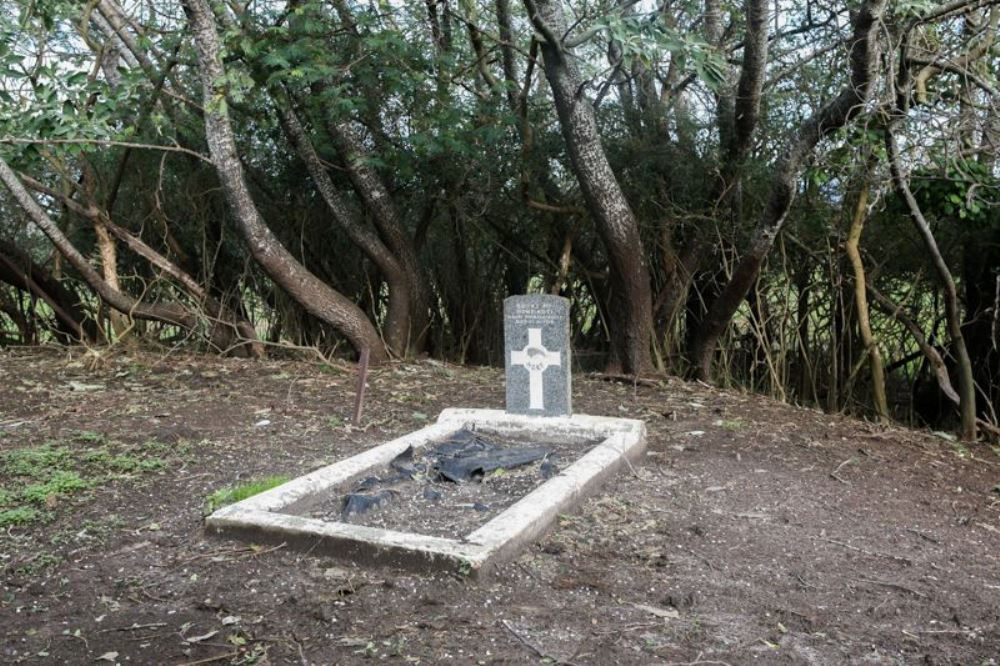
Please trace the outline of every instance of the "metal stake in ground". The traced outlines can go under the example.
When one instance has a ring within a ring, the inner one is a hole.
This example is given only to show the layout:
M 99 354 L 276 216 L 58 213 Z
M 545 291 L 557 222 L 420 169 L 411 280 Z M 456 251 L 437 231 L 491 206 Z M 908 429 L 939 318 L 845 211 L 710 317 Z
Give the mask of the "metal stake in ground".
M 370 351 L 367 347 L 360 351 L 360 357 L 358 365 L 358 380 L 356 392 L 356 396 L 352 424 L 359 427 L 362 414 L 365 389 L 368 373 Z

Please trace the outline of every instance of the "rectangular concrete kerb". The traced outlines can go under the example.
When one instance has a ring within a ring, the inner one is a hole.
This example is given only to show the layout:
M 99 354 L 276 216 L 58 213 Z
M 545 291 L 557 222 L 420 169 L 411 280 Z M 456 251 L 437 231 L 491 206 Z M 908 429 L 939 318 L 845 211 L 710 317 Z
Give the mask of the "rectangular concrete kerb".
M 543 417 L 512 414 L 497 410 L 445 409 L 434 424 L 298 478 L 270 490 L 214 512 L 205 521 L 208 530 L 260 543 L 286 543 L 293 548 L 368 564 L 384 564 L 422 571 L 447 570 L 473 576 L 488 574 L 495 564 L 514 558 L 529 543 L 544 533 L 561 514 L 569 511 L 630 462 L 639 460 L 645 451 L 645 425 L 642 421 L 583 415 Z M 408 447 L 421 448 L 463 428 L 506 436 L 529 437 L 548 442 L 570 439 L 601 440 L 569 466 L 478 529 L 458 540 L 301 517 L 290 513 L 317 502 L 330 493 L 346 491 L 352 483 L 385 466 Z

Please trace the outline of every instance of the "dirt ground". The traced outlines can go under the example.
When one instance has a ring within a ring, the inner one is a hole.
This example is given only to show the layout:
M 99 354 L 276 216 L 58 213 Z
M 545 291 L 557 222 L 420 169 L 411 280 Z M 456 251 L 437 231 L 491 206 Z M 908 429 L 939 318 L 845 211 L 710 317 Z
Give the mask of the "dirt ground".
M 26 481 L 10 472 L 12 460 L 35 460 L 24 452 L 45 451 L 102 483 L 42 498 L 35 521 L 8 525 L 0 533 L 0 661 L 7 663 L 262 664 L 468 663 L 665 664 L 998 664 L 1000 651 L 1000 457 L 986 445 L 963 446 L 933 434 L 871 424 L 678 380 L 635 386 L 577 375 L 573 393 L 577 412 L 643 418 L 649 427 L 649 451 L 644 464 L 613 482 L 488 583 L 349 566 L 335 560 L 205 536 L 201 522 L 205 499 L 221 487 L 276 474 L 297 475 L 421 426 L 446 406 L 502 407 L 502 371 L 422 363 L 381 367 L 371 378 L 363 430 L 347 427 L 355 382 L 349 368 L 288 361 L 255 362 L 174 355 L 95 355 L 73 350 L 0 351 L 0 442 L 9 470 L 0 480 L 10 506 Z

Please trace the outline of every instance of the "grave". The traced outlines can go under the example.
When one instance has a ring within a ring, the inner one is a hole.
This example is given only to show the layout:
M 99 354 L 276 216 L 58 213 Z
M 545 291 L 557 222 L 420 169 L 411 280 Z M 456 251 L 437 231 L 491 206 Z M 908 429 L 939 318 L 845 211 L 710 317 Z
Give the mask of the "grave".
M 364 564 L 384 564 L 422 571 L 447 570 L 473 576 L 489 575 L 498 563 L 509 560 L 548 529 L 560 513 L 566 513 L 623 468 L 644 455 L 646 426 L 638 420 L 571 414 L 571 354 L 568 301 L 553 295 L 510 296 L 504 303 L 506 410 L 445 408 L 435 423 L 216 511 L 206 519 L 207 530 L 260 543 L 279 543 Z

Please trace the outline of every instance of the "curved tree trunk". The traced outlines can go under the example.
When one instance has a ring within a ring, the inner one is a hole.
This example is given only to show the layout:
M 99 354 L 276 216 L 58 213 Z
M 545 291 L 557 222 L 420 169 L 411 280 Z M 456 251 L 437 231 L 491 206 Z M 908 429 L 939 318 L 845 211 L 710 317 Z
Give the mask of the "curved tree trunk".
M 867 216 L 868 192 L 868 183 L 863 181 L 845 246 L 845 250 L 852 265 L 854 276 L 855 301 L 860 332 L 871 366 L 873 400 L 879 420 L 884 422 L 890 420 L 885 387 L 885 374 L 881 354 L 870 325 L 869 306 L 867 298 L 865 269 L 860 254 L 859 246 L 865 220 Z
M 192 299 L 200 303 L 212 321 L 208 328 L 208 337 L 217 349 L 224 352 L 235 351 L 245 352 L 248 357 L 261 358 L 265 356 L 264 346 L 260 343 L 253 325 L 244 317 L 228 308 L 215 298 L 186 271 L 148 245 L 141 239 L 112 221 L 106 211 L 100 209 L 91 198 L 85 206 L 71 197 L 51 189 L 22 173 L 21 177 L 29 188 L 57 199 L 72 212 L 81 217 L 92 221 L 94 228 L 107 237 L 113 236 L 136 254 L 176 280 L 187 292 Z M 108 282 L 117 289 L 116 283 Z
M 405 274 L 405 278 L 409 285 L 411 310 L 411 330 L 407 331 L 409 338 L 409 347 L 412 352 L 423 351 L 429 329 L 432 298 L 430 286 L 417 254 L 413 240 L 405 229 L 401 215 L 380 175 L 366 162 L 367 154 L 353 129 L 345 123 L 327 122 L 327 130 L 345 164 L 350 180 L 369 211 L 381 238 L 394 255 Z
M 264 221 L 256 207 L 246 184 L 226 106 L 226 92 L 224 86 L 224 70 L 220 57 L 222 50 L 213 16 L 206 0 L 185 0 L 184 4 L 195 38 L 202 82 L 205 111 L 205 130 L 210 153 L 228 202 L 234 213 L 238 227 L 254 259 L 268 275 L 309 313 L 332 326 L 347 338 L 357 351 L 369 348 L 373 363 L 386 360 L 386 350 L 375 328 L 359 307 L 311 273 L 287 251 Z
M 885 141 L 893 183 L 906 204 L 910 217 L 922 239 L 943 286 L 946 309 L 946 320 L 949 333 L 958 361 L 958 371 L 961 425 L 960 436 L 963 440 L 970 441 L 976 438 L 976 409 L 975 386 L 971 360 L 966 347 L 961 327 L 961 315 L 956 286 L 952 274 L 940 252 L 930 227 L 923 215 L 918 203 L 913 195 L 903 174 L 893 129 L 890 124 L 885 133 Z
M 749 245 L 721 294 L 712 304 L 693 340 L 691 360 L 695 376 L 703 380 L 709 379 L 711 362 L 719 339 L 755 280 L 762 264 L 783 226 L 795 195 L 797 183 L 803 164 L 820 140 L 842 127 L 860 113 L 871 89 L 877 63 L 877 42 L 881 17 L 888 0 L 867 0 L 854 15 L 851 45 L 851 80 L 838 96 L 825 105 L 801 126 L 777 162 L 767 206 L 754 232 Z
M 8 187 L 20 205 L 32 220 L 50 240 L 67 260 L 109 306 L 132 317 L 175 324 L 190 329 L 196 328 L 197 318 L 188 310 L 172 304 L 149 304 L 143 303 L 122 292 L 115 289 L 95 270 L 33 198 L 4 160 L 0 159 L 0 178 Z
M 562 41 L 568 27 L 560 0 L 525 1 L 530 19 L 545 40 L 542 44 L 545 73 L 550 85 L 573 169 L 610 259 L 611 297 L 610 306 L 613 320 L 619 328 L 611 331 L 613 357 L 628 373 L 638 373 L 651 368 L 652 320 L 652 305 L 650 279 L 637 222 L 620 186 L 609 164 L 601 142 L 592 105 L 583 95 L 581 81 L 569 49 Z
M 376 266 L 385 278 L 388 288 L 388 310 L 384 327 L 384 335 L 390 350 L 400 356 L 407 356 L 412 332 L 412 308 L 410 282 L 406 270 L 376 234 L 359 222 L 354 213 L 340 195 L 325 168 L 297 115 L 290 107 L 290 100 L 278 99 L 278 111 L 283 129 L 302 160 L 335 221 L 345 232 L 352 242 L 359 247 Z M 425 316 L 422 327 L 427 324 Z
M 25 253 L 11 243 L 0 240 L 0 282 L 5 282 L 19 289 L 30 293 L 46 302 L 56 315 L 57 320 L 56 333 L 59 339 L 66 342 L 94 343 L 98 333 L 92 321 L 88 321 L 85 313 L 80 309 L 76 295 L 51 276 L 45 269 L 38 265 Z

